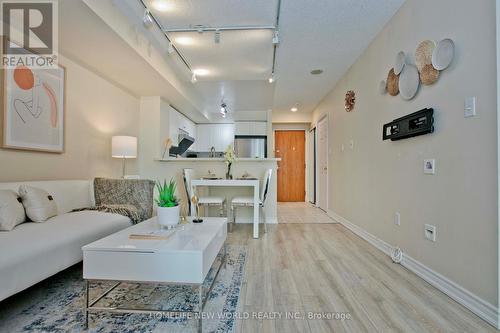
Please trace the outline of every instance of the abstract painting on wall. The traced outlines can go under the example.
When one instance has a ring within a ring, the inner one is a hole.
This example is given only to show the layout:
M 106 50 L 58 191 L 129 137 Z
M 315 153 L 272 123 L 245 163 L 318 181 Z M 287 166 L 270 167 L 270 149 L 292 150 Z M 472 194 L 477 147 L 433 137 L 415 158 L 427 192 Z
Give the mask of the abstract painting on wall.
M 60 153 L 64 152 L 65 94 L 65 68 L 61 66 L 57 69 L 31 69 L 22 65 L 12 69 L 4 69 L 3 88 L 3 113 L 1 131 L 2 129 L 2 147 L 7 148 Z

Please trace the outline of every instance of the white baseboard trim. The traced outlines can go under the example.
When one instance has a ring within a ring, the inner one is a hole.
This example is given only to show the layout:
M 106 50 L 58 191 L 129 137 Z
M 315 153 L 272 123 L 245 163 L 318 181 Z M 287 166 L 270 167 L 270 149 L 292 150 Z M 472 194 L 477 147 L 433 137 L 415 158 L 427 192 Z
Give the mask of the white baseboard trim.
M 401 265 L 403 266 L 448 296 L 496 328 L 500 330 L 499 315 L 499 309 L 495 306 L 474 294 L 442 275 L 434 271 L 428 267 L 404 253 Z M 390 256 L 394 247 L 373 235 L 334 212 L 329 209 L 328 215 L 387 255 Z

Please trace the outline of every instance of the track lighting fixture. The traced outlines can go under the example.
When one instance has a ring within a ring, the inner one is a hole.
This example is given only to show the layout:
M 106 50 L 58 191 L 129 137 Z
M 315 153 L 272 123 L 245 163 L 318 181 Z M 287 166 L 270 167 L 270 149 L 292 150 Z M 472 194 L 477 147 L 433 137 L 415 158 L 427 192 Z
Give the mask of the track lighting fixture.
M 197 81 L 197 78 L 195 73 L 193 73 L 191 78 L 191 82 L 194 83 L 198 82 Z
M 173 54 L 175 51 L 175 50 L 174 46 L 172 42 L 169 42 L 168 49 L 167 51 L 169 55 Z
M 269 83 L 273 83 L 275 80 L 274 71 L 269 78 L 269 80 L 268 78 Z
M 273 34 L 273 36 L 272 41 L 273 45 L 278 45 L 280 43 L 279 32 L 278 30 L 275 30 Z
M 144 27 L 148 29 L 152 27 L 154 22 L 149 10 L 147 9 L 146 8 L 144 13 L 143 20 Z
M 217 45 L 218 44 L 220 43 L 220 39 L 221 35 L 219 30 L 215 30 L 214 35 L 214 41 Z
M 226 103 L 225 103 L 222 101 L 220 109 L 220 112 L 223 118 L 225 118 L 228 112 Z

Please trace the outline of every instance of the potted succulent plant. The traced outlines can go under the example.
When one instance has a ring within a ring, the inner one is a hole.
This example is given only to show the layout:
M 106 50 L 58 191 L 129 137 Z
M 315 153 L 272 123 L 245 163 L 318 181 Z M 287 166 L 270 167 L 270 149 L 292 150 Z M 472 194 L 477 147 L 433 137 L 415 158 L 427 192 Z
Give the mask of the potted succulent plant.
M 171 228 L 179 223 L 180 211 L 179 199 L 175 195 L 176 183 L 172 178 L 168 184 L 167 184 L 165 179 L 163 183 L 157 182 L 156 186 L 158 191 L 158 198 L 155 200 L 158 206 L 157 212 L 159 224 L 164 227 Z

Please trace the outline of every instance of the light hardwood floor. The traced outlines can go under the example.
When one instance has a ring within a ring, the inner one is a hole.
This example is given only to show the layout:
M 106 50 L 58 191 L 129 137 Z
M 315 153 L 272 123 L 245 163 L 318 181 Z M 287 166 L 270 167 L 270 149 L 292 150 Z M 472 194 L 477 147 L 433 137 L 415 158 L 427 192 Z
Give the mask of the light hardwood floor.
M 277 210 L 278 216 L 278 223 L 337 223 L 328 216 L 325 212 L 320 209 L 316 208 L 311 204 L 306 202 L 278 202 Z
M 258 240 L 252 239 L 250 225 L 237 225 L 229 236 L 229 244 L 248 245 L 248 254 L 239 310 L 251 316 L 260 312 L 341 313 L 350 313 L 351 320 L 324 320 L 292 319 L 262 320 L 254 319 L 238 320 L 236 332 L 393 332 L 497 332 L 492 327 L 442 293 L 399 265 L 393 264 L 389 258 L 340 224 L 281 224 L 269 226 L 269 231 Z

